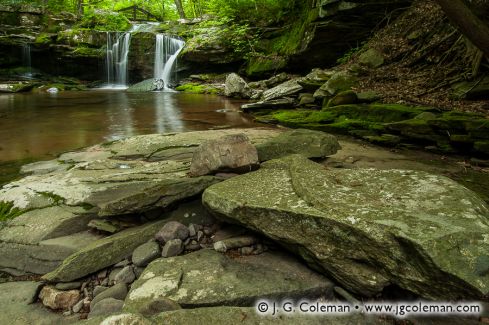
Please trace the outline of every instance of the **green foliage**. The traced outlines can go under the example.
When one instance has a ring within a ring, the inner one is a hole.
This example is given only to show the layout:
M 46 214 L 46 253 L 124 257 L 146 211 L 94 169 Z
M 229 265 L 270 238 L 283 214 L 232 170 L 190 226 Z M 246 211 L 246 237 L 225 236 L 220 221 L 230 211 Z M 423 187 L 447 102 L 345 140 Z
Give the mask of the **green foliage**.
M 37 44 L 41 44 L 39 45 L 46 44 L 50 44 L 48 43 L 52 42 L 52 34 L 46 33 L 42 33 L 36 38 L 35 43 Z
M 0 222 L 4 222 L 8 220 L 12 219 L 22 214 L 24 212 L 20 209 L 15 207 L 14 206 L 13 202 L 8 202 L 0 201 Z
M 131 24 L 127 18 L 123 15 L 118 13 L 101 11 L 97 10 L 91 10 L 86 12 L 78 26 L 82 28 L 92 28 L 96 30 L 105 31 L 125 31 L 131 28 Z

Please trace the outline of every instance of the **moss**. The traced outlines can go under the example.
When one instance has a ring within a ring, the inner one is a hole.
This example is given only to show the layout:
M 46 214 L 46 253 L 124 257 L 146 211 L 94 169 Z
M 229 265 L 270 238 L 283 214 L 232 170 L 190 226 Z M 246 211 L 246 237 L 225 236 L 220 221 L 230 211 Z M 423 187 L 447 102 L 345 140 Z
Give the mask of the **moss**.
M 102 57 L 105 53 L 105 51 L 100 50 L 102 49 L 88 47 L 86 46 L 79 46 L 72 52 L 73 54 L 74 55 L 80 57 Z
M 35 39 L 35 43 L 39 45 L 45 45 L 50 43 L 54 41 L 54 39 L 56 36 L 55 34 L 43 33 L 42 33 Z
M 270 56 L 272 55 L 266 56 L 256 55 L 251 57 L 248 61 L 245 73 L 251 77 L 255 77 L 260 76 L 269 72 L 273 72 L 279 70 L 283 68 L 287 65 L 287 58 L 280 56 Z
M 201 94 L 218 94 L 220 90 L 209 85 L 200 84 L 196 83 L 187 83 L 185 84 L 174 88 L 178 91 L 190 93 Z
M 51 192 L 39 192 L 37 193 L 44 197 L 45 197 L 52 201 L 53 201 L 54 204 L 57 205 L 64 202 L 65 200 L 64 198 L 58 195 Z
M 10 220 L 20 215 L 24 212 L 20 209 L 15 207 L 14 206 L 13 202 L 10 202 L 0 201 L 0 222 L 6 222 L 4 221 Z
M 111 12 L 105 12 L 98 10 L 100 11 L 90 11 L 84 14 L 82 21 L 78 25 L 77 27 L 90 28 L 101 31 L 124 31 L 129 30 L 132 26 L 130 22 L 123 14 Z

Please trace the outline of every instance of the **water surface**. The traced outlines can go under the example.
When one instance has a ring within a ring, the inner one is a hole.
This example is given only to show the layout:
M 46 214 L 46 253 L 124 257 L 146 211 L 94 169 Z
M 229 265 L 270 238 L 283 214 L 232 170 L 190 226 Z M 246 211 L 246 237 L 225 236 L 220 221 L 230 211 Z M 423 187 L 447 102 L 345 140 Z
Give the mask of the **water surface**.
M 56 94 L 40 93 L 0 94 L 0 182 L 16 171 L 19 165 L 29 161 L 51 159 L 64 152 L 104 142 L 142 134 L 189 131 L 228 127 L 251 127 L 255 126 L 250 117 L 240 112 L 239 108 L 242 102 L 230 100 L 219 96 L 190 94 L 168 92 L 130 93 L 122 91 L 95 90 L 84 92 L 63 92 Z

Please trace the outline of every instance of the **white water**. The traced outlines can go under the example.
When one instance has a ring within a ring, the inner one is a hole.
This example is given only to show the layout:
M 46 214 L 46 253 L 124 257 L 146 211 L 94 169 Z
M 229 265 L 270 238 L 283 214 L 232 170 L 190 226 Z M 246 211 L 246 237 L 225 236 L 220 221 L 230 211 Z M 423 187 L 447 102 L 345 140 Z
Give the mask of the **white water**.
M 164 85 L 163 90 L 170 90 L 170 86 L 172 79 L 172 73 L 175 69 L 173 68 L 175 67 L 178 55 L 182 50 L 186 42 L 163 34 L 156 34 L 156 45 L 154 63 L 154 76 L 155 80 L 162 80 Z
M 29 44 L 24 44 L 22 47 L 22 62 L 23 66 L 28 68 L 28 72 L 24 75 L 27 77 L 32 77 L 31 55 L 31 48 Z

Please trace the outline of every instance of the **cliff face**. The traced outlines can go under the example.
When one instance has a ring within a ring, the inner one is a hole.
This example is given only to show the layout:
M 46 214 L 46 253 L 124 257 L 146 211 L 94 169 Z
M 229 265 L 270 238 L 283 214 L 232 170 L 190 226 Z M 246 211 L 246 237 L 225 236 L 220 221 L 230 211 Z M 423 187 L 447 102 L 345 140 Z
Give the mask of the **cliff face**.
M 252 26 L 236 25 L 214 21 L 192 21 L 184 23 L 164 23 L 149 30 L 138 31 L 132 34 L 128 69 L 131 83 L 152 77 L 153 71 L 155 44 L 155 33 L 165 33 L 182 37 L 188 43 L 179 58 L 179 68 L 193 73 L 238 71 L 252 78 L 260 78 L 282 70 L 294 72 L 305 72 L 317 67 L 323 68 L 333 66 L 349 49 L 356 48 L 370 37 L 375 29 L 393 19 L 411 4 L 411 0 L 356 0 L 350 1 L 328 0 L 310 0 L 297 3 L 294 10 L 296 14 L 276 26 Z M 32 66 L 50 74 L 71 76 L 89 80 L 105 79 L 104 69 L 107 33 L 94 27 L 83 27 L 73 15 L 67 13 L 55 15 L 43 14 L 38 7 L 4 7 L 0 8 L 0 23 L 2 27 L 0 38 L 0 69 L 22 66 L 22 52 L 26 45 L 30 46 Z

